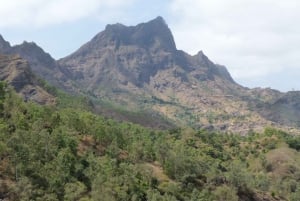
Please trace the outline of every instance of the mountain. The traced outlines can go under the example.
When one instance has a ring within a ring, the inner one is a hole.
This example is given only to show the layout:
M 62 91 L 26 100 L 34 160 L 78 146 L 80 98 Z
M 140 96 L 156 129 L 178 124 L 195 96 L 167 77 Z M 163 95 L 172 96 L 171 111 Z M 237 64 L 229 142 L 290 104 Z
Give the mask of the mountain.
M 265 117 L 270 119 L 275 122 L 277 122 L 283 125 L 289 125 L 295 127 L 300 127 L 300 92 L 298 91 L 291 91 L 284 94 L 274 101 L 267 104 L 261 112 L 261 114 Z
M 2 36 L 1 34 L 0 37 L 0 48 L 1 52 L 5 53 L 10 51 L 8 50 L 11 48 L 9 42 L 5 41 L 3 37 Z
M 106 28 L 72 54 L 58 61 L 59 65 L 68 71 L 82 93 L 89 94 L 99 100 L 113 103 L 131 110 L 152 110 L 170 119 L 175 123 L 181 125 L 189 125 L 228 130 L 242 131 L 257 128 L 261 129 L 270 122 L 256 112 L 249 110 L 247 101 L 242 97 L 251 95 L 247 89 L 235 83 L 225 67 L 214 63 L 201 51 L 193 56 L 177 49 L 171 32 L 164 20 L 159 17 L 151 21 L 133 26 L 127 26 L 120 24 L 107 25 Z
M 178 74 L 185 82 L 185 76 L 178 71 L 194 72 L 197 79 L 214 79 L 214 75 L 222 77 L 232 82 L 233 81 L 226 69 L 221 66 L 215 65 L 201 52 L 197 55 L 192 57 L 183 52 L 176 49 L 175 43 L 171 32 L 167 25 L 160 16 L 150 22 L 128 27 L 121 24 L 107 25 L 105 30 L 94 37 L 91 41 L 84 45 L 74 53 L 60 60 L 59 64 L 69 70 L 73 78 L 86 86 L 90 89 L 94 89 L 100 83 L 104 82 L 108 83 L 113 82 L 116 84 L 129 83 L 135 86 L 140 87 L 150 83 L 150 78 L 154 76 L 161 70 L 171 69 L 175 72 L 177 67 Z
M 212 62 L 201 50 L 195 55 L 190 55 L 177 48 L 171 31 L 162 17 L 158 17 L 150 21 L 133 26 L 127 26 L 120 24 L 107 25 L 105 29 L 73 53 L 66 57 L 56 61 L 36 44 L 27 42 L 12 47 L 0 36 L 0 53 L 17 54 L 26 59 L 32 68 L 33 72 L 51 84 L 71 93 L 88 97 L 93 102 L 95 111 L 109 117 L 132 121 L 153 127 L 158 122 L 153 119 L 160 121 L 166 120 L 177 126 L 190 126 L 200 128 L 245 134 L 252 130 L 259 131 L 268 126 L 275 126 L 289 131 L 293 128 L 299 128 L 298 118 L 300 113 L 297 101 L 300 97 L 300 93 L 293 93 L 292 99 L 288 93 L 283 93 L 276 90 L 259 88 L 251 89 L 241 86 L 233 80 L 226 67 Z
M 27 61 L 23 59 L 18 56 L 10 56 L 0 55 L 0 80 L 5 81 L 13 87 L 18 93 L 22 95 L 25 101 L 31 100 L 41 104 L 54 104 L 55 100 L 54 96 L 50 94 L 43 88 L 42 84 L 32 72 Z
M 33 42 L 28 42 L 24 41 L 23 43 L 19 45 L 11 46 L 9 42 L 5 41 L 0 34 L 0 54 L 17 55 L 28 61 L 33 72 L 40 77 L 48 82 L 52 85 L 61 88 L 68 89 L 67 78 L 66 76 L 67 72 L 62 69 L 58 66 L 56 61 L 52 58 L 50 54 L 46 53 L 43 49 Z
M 34 43 L 26 43 L 12 47 L 0 36 L 0 48 L 4 55 L 0 54 L 0 80 L 5 81 L 24 97 L 25 101 L 15 96 L 15 92 L 4 83 L 0 83 L 0 201 L 31 200 L 176 200 L 184 201 L 189 200 L 272 201 L 285 200 L 298 201 L 300 196 L 300 135 L 290 135 L 299 132 L 300 104 L 300 92 L 295 91 L 284 93 L 276 90 L 259 88 L 249 89 L 239 85 L 234 81 L 225 67 L 214 63 L 201 51 L 193 56 L 177 49 L 170 30 L 162 18 L 158 17 L 152 21 L 129 27 L 121 24 L 110 25 L 77 51 L 66 58 L 56 61 Z M 41 77 L 74 94 L 54 93 L 60 97 L 54 97 L 44 89 L 53 89 Z M 113 119 L 137 122 L 160 130 L 146 128 L 132 123 L 120 122 Z M 40 104 L 54 104 L 49 107 L 27 102 L 32 100 Z M 169 129 L 169 119 L 177 128 Z M 112 119 L 97 115 L 96 112 L 101 112 Z M 196 130 L 187 126 L 205 128 Z M 270 125 L 284 130 L 269 127 L 263 128 Z M 263 132 L 251 132 L 263 129 Z

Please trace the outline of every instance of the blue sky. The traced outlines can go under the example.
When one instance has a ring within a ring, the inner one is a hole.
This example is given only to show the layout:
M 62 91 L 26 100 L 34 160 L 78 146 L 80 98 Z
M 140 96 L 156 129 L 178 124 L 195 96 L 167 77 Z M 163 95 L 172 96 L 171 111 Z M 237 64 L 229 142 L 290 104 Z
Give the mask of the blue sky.
M 300 74 L 300 27 L 296 24 L 300 19 L 300 2 L 296 0 L 225 0 L 154 0 L 150 1 L 142 0 L 45 0 L 0 0 L 0 34 L 13 45 L 21 43 L 25 40 L 35 42 L 56 59 L 66 56 L 74 51 L 105 28 L 106 24 L 121 23 L 128 25 L 135 25 L 139 23 L 148 21 L 158 16 L 162 16 L 172 30 L 178 49 L 182 49 L 190 54 L 195 54 L 201 50 L 214 62 L 225 65 L 235 80 L 242 85 L 249 87 L 269 87 L 285 91 L 294 89 L 300 91 L 300 84 L 299 80 Z

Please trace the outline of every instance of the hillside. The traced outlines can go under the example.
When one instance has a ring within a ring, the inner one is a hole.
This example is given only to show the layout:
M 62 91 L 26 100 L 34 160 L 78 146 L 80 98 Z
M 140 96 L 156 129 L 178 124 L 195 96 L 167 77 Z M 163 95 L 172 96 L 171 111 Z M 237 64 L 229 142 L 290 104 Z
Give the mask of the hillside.
M 121 123 L 95 115 L 77 106 L 68 107 L 42 106 L 32 103 L 25 103 L 10 89 L 0 82 L 0 199 L 5 201 L 34 200 L 49 200 L 53 201 L 72 200 L 88 201 L 117 200 L 149 200 L 188 201 L 192 200 L 219 201 L 274 201 L 283 200 L 298 201 L 300 194 L 300 155 L 299 136 L 292 136 L 284 132 L 268 128 L 262 133 L 252 133 L 247 136 L 224 134 L 186 128 L 163 131 L 150 130 L 131 123 Z
M 133 26 L 118 24 L 111 24 L 72 54 L 57 61 L 34 42 L 27 42 L 12 46 L 0 34 L 0 201 L 181 201 L 300 201 L 300 91 L 293 91 L 285 93 L 269 88 L 246 88 L 235 82 L 225 66 L 214 63 L 201 50 L 195 55 L 190 55 L 177 48 L 171 31 L 163 18 L 158 17 L 150 21 Z
M 9 201 L 45 200 L 58 201 L 68 200 L 89 201 L 117 201 L 136 200 L 187 201 L 298 201 L 300 196 L 300 151 L 299 122 L 300 115 L 299 92 L 284 93 L 271 89 L 249 89 L 240 85 L 234 81 L 225 67 L 214 63 L 201 51 L 193 56 L 177 49 L 171 32 L 164 20 L 159 17 L 149 22 L 131 26 L 119 24 L 110 25 L 71 55 L 56 61 L 36 44 L 25 42 L 20 45 L 12 46 L 0 36 L 0 44 L 0 62 L 0 200 Z M 53 89 L 48 83 L 59 88 Z
M 4 81 L 10 85 L 23 97 L 25 101 L 34 101 L 41 104 L 55 104 L 55 97 L 46 90 L 42 83 L 32 72 L 27 61 L 23 59 L 18 56 L 14 56 L 0 55 L 0 81 Z
M 292 91 L 286 93 L 279 98 L 270 103 L 266 104 L 265 111 L 262 111 L 262 114 L 275 122 L 279 122 L 283 125 L 290 125 L 295 127 L 299 127 L 300 125 L 300 101 L 299 96 L 300 98 L 300 92 L 298 91 Z
M 50 54 L 46 53 L 43 49 L 33 42 L 28 42 L 24 41 L 23 43 L 19 45 L 11 46 L 9 42 L 5 41 L 0 34 L 0 54 L 11 55 L 18 55 L 24 59 L 28 62 L 33 73 L 37 74 L 41 78 L 45 80 L 53 86 L 66 90 L 71 91 L 69 82 L 68 84 L 67 72 L 60 68 Z

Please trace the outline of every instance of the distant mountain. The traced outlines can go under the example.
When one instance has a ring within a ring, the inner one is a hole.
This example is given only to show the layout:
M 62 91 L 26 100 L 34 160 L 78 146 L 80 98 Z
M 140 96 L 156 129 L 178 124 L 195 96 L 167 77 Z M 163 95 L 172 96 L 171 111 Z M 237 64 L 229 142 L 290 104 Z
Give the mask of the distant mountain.
M 288 125 L 296 127 L 300 127 L 300 92 L 298 91 L 291 91 L 286 93 L 285 93 L 277 99 L 276 98 L 273 102 L 269 102 L 265 105 L 264 110 L 261 110 L 260 113 L 263 116 L 275 122 L 277 122 L 283 125 Z
M 14 87 L 17 92 L 22 95 L 25 101 L 31 100 L 37 102 L 41 104 L 55 104 L 55 97 L 47 92 L 43 87 L 42 84 L 32 72 L 27 61 L 23 59 L 18 56 L 10 56 L 0 55 L 0 80 L 5 81 L 9 84 Z
M 150 79 L 156 75 L 158 71 L 170 69 L 177 74 L 185 81 L 185 76 L 180 71 L 188 72 L 189 73 L 193 72 L 196 78 L 204 80 L 212 80 L 215 76 L 223 78 L 233 83 L 233 81 L 226 69 L 222 66 L 216 65 L 209 61 L 207 57 L 201 52 L 197 55 L 193 57 L 183 52 L 176 49 L 175 43 L 172 34 L 167 25 L 161 17 L 159 17 L 149 22 L 129 27 L 120 24 L 108 25 L 104 31 L 96 35 L 91 41 L 84 45 L 74 53 L 59 61 L 60 65 L 68 69 L 74 79 L 83 84 L 89 89 L 93 89 L 101 83 L 109 83 L 113 82 L 116 84 L 129 83 L 140 88 L 150 83 Z
M 43 79 L 47 80 L 50 84 L 60 88 L 68 88 L 67 80 L 68 80 L 66 76 L 67 72 L 62 69 L 58 66 L 56 61 L 52 58 L 50 54 L 46 53 L 43 49 L 33 42 L 28 42 L 24 41 L 21 45 L 10 46 L 9 42 L 5 41 L 0 34 L 0 54 L 18 55 L 24 59 L 28 61 L 33 72 Z
M 158 17 L 150 21 L 133 26 L 127 26 L 120 24 L 107 25 L 104 31 L 99 33 L 76 51 L 68 56 L 57 61 L 35 44 L 24 42 L 23 44 L 12 47 L 0 36 L 0 53 L 17 54 L 26 59 L 32 67 L 32 71 L 53 85 L 72 93 L 88 96 L 94 103 L 96 110 L 109 117 L 124 119 L 126 112 L 130 113 L 150 115 L 149 121 L 152 121 L 149 125 L 153 126 L 154 118 L 162 116 L 176 125 L 199 127 L 207 129 L 238 132 L 244 134 L 252 130 L 260 131 L 267 126 L 275 126 L 285 129 L 292 127 L 299 128 L 299 108 L 296 103 L 300 95 L 296 94 L 291 101 L 289 94 L 270 89 L 249 89 L 238 84 L 233 80 L 230 74 L 224 66 L 214 63 L 201 51 L 192 56 L 176 48 L 173 36 L 168 26 L 162 17 Z
M 8 53 L 11 47 L 10 46 L 9 42 L 5 41 L 3 37 L 0 35 L 0 49 L 2 53 Z

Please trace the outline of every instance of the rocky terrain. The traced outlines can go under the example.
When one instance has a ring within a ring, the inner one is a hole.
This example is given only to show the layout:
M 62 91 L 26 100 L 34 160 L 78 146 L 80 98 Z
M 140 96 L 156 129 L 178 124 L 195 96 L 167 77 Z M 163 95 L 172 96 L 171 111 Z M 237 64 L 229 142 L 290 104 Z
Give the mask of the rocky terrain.
M 204 127 L 210 129 L 233 131 L 243 133 L 250 130 L 260 130 L 269 125 L 279 122 L 283 119 L 269 116 L 270 111 L 276 116 L 277 112 L 271 108 L 270 104 L 274 102 L 279 98 L 284 98 L 284 94 L 274 90 L 262 89 L 251 90 L 241 86 L 234 81 L 225 67 L 214 63 L 201 51 L 193 56 L 177 49 L 171 32 L 164 20 L 159 17 L 152 21 L 129 27 L 121 24 L 107 25 L 106 29 L 98 34 L 91 40 L 72 54 L 58 61 L 59 65 L 67 69 L 71 76 L 81 88 L 81 92 L 86 92 L 99 99 L 121 105 L 131 110 L 138 109 L 148 109 L 153 110 L 167 117 L 177 124 Z M 283 123 L 290 125 L 292 118 Z
M 127 26 L 120 24 L 107 25 L 105 29 L 69 56 L 56 61 L 34 43 L 26 43 L 12 47 L 0 36 L 0 52 L 9 54 L 16 53 L 27 60 L 32 67 L 32 71 L 50 83 L 69 92 L 86 96 L 92 100 L 98 110 L 107 114 L 114 111 L 105 109 L 108 105 L 113 108 L 120 108 L 124 111 L 143 113 L 143 111 L 165 117 L 175 125 L 198 127 L 214 130 L 229 131 L 245 134 L 252 130 L 259 131 L 268 126 L 276 126 L 291 131 L 299 126 L 299 93 L 295 92 L 284 93 L 270 89 L 248 89 L 238 84 L 234 81 L 225 67 L 214 63 L 201 51 L 193 56 L 177 49 L 171 32 L 163 18 L 159 17 L 146 23 L 142 23 L 135 26 Z
M 24 41 L 23 43 L 19 45 L 11 46 L 9 42 L 5 41 L 0 34 L 0 54 L 13 55 L 18 55 L 24 59 L 27 60 L 30 65 L 30 67 L 34 73 L 54 86 L 68 90 L 70 86 L 67 82 L 68 79 L 67 76 L 69 74 L 58 66 L 56 61 L 52 58 L 50 54 L 46 53 L 43 49 L 33 42 L 28 42 Z
M 43 88 L 42 84 L 32 72 L 27 61 L 23 59 L 18 56 L 13 56 L 15 55 L 10 56 L 0 55 L 0 80 L 5 81 L 12 86 L 17 92 L 23 96 L 25 101 L 31 100 L 41 104 L 55 104 L 55 97 L 49 93 Z

